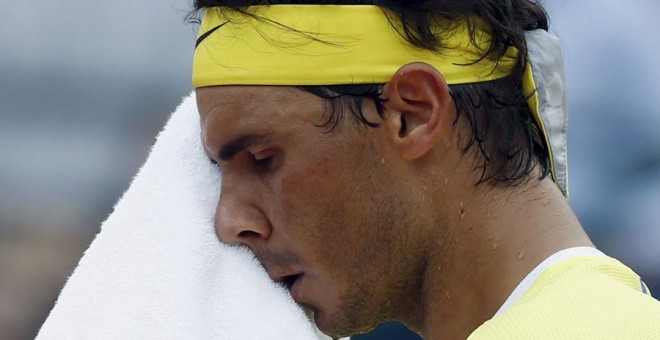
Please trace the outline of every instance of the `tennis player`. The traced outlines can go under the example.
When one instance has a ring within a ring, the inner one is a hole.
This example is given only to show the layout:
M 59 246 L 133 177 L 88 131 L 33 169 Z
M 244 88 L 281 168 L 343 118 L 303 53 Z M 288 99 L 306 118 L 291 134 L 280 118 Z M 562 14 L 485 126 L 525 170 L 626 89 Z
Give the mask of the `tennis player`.
M 320 330 L 337 337 L 367 332 L 385 321 L 400 321 L 427 339 L 660 339 L 660 307 L 637 273 L 595 248 L 568 204 L 565 85 L 559 40 L 547 33 L 548 19 L 542 6 L 529 0 L 388 0 L 271 1 L 249 0 L 195 0 L 195 8 L 202 13 L 193 71 L 205 150 L 222 175 L 221 197 L 216 211 L 216 230 L 220 241 L 250 247 L 274 281 L 285 283 L 296 302 L 312 311 Z

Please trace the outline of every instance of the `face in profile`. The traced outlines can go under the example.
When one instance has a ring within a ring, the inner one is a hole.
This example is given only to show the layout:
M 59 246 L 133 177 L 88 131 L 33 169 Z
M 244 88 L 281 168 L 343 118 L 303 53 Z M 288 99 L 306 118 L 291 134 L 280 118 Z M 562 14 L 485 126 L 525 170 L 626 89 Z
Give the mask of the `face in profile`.
M 222 242 L 244 245 L 252 250 L 273 279 L 286 284 L 296 302 L 313 310 L 316 324 L 326 333 L 340 336 L 370 330 L 378 323 L 392 317 L 396 309 L 402 308 L 411 287 L 407 287 L 412 277 L 421 275 L 414 226 L 417 222 L 399 169 L 384 129 L 357 126 L 348 113 L 338 127 L 330 131 L 320 126 L 327 108 L 323 99 L 295 88 L 271 86 L 218 86 L 197 89 L 204 147 L 209 157 L 217 163 L 222 176 L 222 187 L 215 218 L 217 235 Z M 365 114 L 373 121 L 380 120 L 372 103 L 365 103 Z

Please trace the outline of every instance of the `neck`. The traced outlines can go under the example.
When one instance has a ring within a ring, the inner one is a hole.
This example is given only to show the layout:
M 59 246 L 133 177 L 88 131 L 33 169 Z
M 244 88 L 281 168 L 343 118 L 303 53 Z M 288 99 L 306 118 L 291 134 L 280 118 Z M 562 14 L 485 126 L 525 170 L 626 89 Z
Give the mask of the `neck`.
M 426 339 L 464 339 L 483 323 L 492 317 L 522 279 L 547 257 L 560 250 L 577 246 L 593 246 L 565 199 L 550 179 L 545 179 L 515 186 L 497 186 L 481 185 L 448 190 L 454 198 L 440 208 L 443 224 L 435 229 L 435 243 L 429 248 L 422 292 L 420 297 L 421 307 L 407 322 L 410 327 L 418 331 Z

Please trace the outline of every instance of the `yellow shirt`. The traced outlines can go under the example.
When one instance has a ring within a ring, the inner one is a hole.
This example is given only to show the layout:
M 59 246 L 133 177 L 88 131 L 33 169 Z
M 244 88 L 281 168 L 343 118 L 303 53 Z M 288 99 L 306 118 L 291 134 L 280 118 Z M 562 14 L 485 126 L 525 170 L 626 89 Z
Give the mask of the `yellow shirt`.
M 580 339 L 609 339 L 660 340 L 660 302 L 652 297 L 638 275 L 621 263 L 613 258 L 598 256 L 583 256 L 569 259 L 552 265 L 543 272 L 518 301 L 505 312 L 484 323 L 469 336 L 468 340 L 500 339 L 504 340 L 521 339 L 547 340 Z

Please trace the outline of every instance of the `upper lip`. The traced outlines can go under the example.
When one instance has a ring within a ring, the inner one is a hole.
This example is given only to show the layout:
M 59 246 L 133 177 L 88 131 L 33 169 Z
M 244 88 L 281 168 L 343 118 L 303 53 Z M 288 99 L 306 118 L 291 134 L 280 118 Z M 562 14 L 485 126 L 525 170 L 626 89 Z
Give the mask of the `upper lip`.
M 268 270 L 268 274 L 273 281 L 280 283 L 285 283 L 289 288 L 298 277 L 304 273 L 302 271 L 288 270 Z

